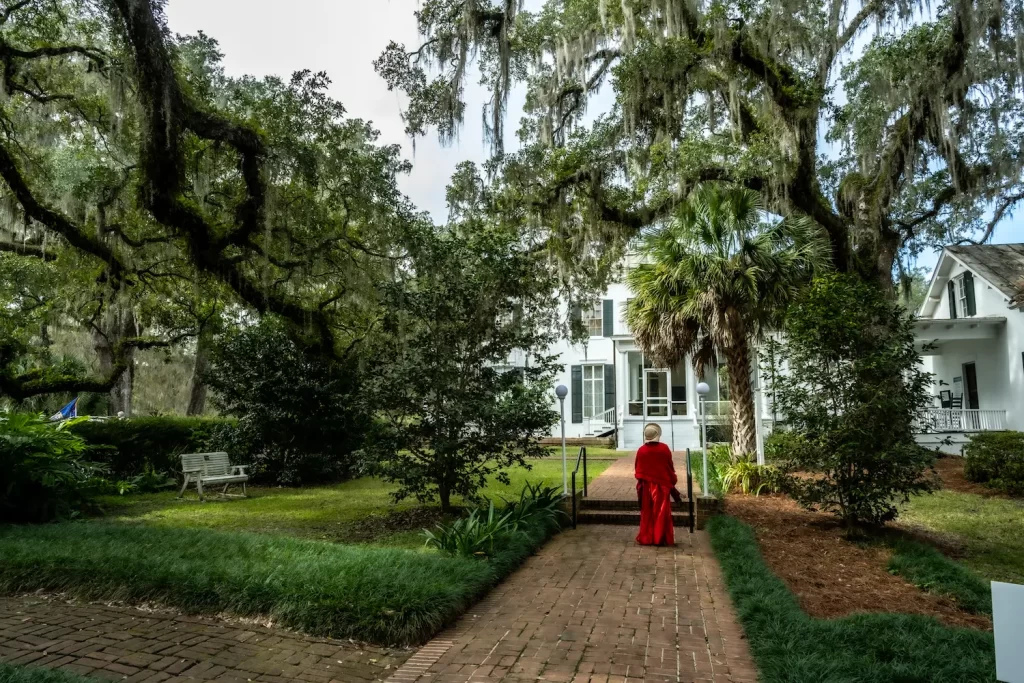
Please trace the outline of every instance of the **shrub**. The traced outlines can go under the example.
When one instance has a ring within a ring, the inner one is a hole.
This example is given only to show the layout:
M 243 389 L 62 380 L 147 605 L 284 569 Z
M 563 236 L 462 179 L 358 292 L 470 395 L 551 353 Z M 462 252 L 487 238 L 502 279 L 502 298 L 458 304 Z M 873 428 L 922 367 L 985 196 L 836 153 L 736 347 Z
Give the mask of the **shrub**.
M 233 332 L 219 341 L 212 354 L 208 382 L 216 392 L 216 401 L 224 413 L 238 417 L 237 429 L 220 429 L 212 444 L 223 450 L 246 453 L 254 480 L 290 485 L 336 481 L 354 475 L 362 464 L 356 453 L 362 448 L 372 427 L 371 413 L 364 393 L 357 359 L 352 357 L 342 361 L 316 355 L 300 347 L 281 323 L 265 317 L 258 325 Z
M 764 448 L 766 462 L 772 464 L 784 464 L 797 455 L 800 449 L 806 446 L 805 441 L 801 435 L 792 431 L 780 429 L 775 429 L 765 440 Z
M 964 449 L 964 473 L 966 478 L 1010 494 L 1017 495 L 1024 494 L 1024 432 L 984 432 L 973 435 Z
M 86 444 L 69 429 L 78 421 L 52 423 L 40 416 L 24 413 L 8 413 L 0 418 L 0 521 L 39 522 L 75 516 L 87 505 L 91 497 L 106 483 L 97 477 L 99 468 L 85 459 Z
M 776 376 L 774 388 L 779 412 L 785 416 L 788 425 L 801 437 L 800 446 L 792 451 L 784 465 L 788 474 L 801 474 L 788 480 L 787 491 L 806 508 L 831 512 L 840 517 L 851 531 L 859 524 L 880 525 L 897 517 L 899 507 L 913 495 L 929 492 L 936 486 L 934 477 L 925 476 L 935 456 L 915 442 L 913 428 L 922 410 L 929 404 L 929 376 L 920 369 L 912 321 L 898 304 L 887 298 L 877 285 L 866 283 L 851 275 L 833 275 L 816 279 L 787 315 L 785 340 L 777 356 L 789 371 Z
M 88 444 L 90 459 L 105 464 L 113 478 L 129 480 L 148 471 L 180 473 L 181 467 L 179 456 L 184 453 L 208 450 L 215 433 L 233 430 L 236 421 L 222 418 L 168 417 L 161 416 L 76 422 L 70 429 Z M 230 453 L 236 461 L 245 460 L 246 453 Z
M 778 468 L 768 464 L 762 465 L 746 460 L 742 460 L 725 465 L 719 472 L 721 488 L 725 493 L 737 489 L 746 496 L 753 492 L 755 496 L 766 490 L 769 494 L 781 492 L 783 480 L 782 474 Z

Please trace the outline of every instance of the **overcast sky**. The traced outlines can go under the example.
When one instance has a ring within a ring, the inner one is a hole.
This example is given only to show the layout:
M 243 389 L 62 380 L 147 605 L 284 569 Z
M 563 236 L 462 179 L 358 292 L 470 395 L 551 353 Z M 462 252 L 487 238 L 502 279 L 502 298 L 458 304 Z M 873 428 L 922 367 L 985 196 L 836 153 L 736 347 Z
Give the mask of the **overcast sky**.
M 418 140 L 415 149 L 405 135 L 399 97 L 388 90 L 371 65 L 391 39 L 411 47 L 418 44 L 414 15 L 419 0 L 268 0 L 169 0 L 167 11 L 172 31 L 191 34 L 201 30 L 219 41 L 228 75 L 277 75 L 285 77 L 298 70 L 326 71 L 333 81 L 332 95 L 344 104 L 351 116 L 371 120 L 381 133 L 381 142 L 402 144 L 406 157 L 414 162 L 414 171 L 400 181 L 402 189 L 420 209 L 429 211 L 438 223 L 446 220 L 445 187 L 456 165 L 464 159 L 482 162 L 488 154 L 483 141 L 480 110 L 488 95 L 475 85 L 468 88 L 466 123 L 459 140 L 449 148 L 441 147 L 434 136 Z M 521 90 L 510 97 L 506 134 L 506 149 L 513 150 L 517 143 L 515 135 L 524 101 Z M 1024 241 L 1024 212 L 998 227 L 994 242 Z M 935 261 L 934 255 L 921 256 L 920 265 L 931 267 Z M 539 6 L 543 0 L 527 0 L 527 9 Z

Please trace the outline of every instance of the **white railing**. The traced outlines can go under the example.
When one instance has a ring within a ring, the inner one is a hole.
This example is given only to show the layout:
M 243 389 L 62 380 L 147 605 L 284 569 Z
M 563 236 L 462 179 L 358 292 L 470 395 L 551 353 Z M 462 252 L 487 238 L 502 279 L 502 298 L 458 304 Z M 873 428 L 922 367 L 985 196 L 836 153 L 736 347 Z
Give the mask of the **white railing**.
M 599 426 L 604 431 L 615 424 L 616 416 L 616 412 L 615 408 L 610 408 L 589 418 L 584 418 L 585 434 L 592 434 L 594 426 Z
M 951 409 L 943 408 L 929 408 L 924 411 L 919 430 L 924 433 L 963 432 L 996 431 L 1006 430 L 1006 410 Z

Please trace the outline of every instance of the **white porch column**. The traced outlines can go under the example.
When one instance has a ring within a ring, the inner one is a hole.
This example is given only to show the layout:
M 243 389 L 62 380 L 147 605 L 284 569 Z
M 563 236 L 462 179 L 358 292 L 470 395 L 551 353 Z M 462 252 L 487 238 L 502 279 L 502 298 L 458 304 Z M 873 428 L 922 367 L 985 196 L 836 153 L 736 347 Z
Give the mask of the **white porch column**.
M 699 409 L 698 395 L 696 392 L 696 386 L 698 382 L 690 357 L 684 358 L 684 365 L 686 373 L 686 387 L 687 393 L 688 415 L 695 424 L 699 421 L 698 413 Z
M 629 380 L 628 351 L 618 351 L 618 369 L 616 383 L 617 424 L 618 428 L 616 439 L 618 449 L 625 449 L 625 421 L 628 415 L 629 389 L 630 391 Z

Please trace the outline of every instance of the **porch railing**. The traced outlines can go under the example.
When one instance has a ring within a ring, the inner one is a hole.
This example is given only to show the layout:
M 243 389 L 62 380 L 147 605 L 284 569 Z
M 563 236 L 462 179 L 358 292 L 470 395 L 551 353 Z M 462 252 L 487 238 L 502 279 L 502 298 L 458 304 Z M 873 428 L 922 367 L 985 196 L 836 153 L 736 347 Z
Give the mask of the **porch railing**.
M 615 408 L 610 408 L 589 418 L 584 419 L 585 433 L 590 434 L 595 426 L 604 427 L 614 426 L 616 419 L 616 412 Z
M 1006 410 L 953 409 L 941 408 L 930 408 L 925 410 L 919 428 L 922 433 L 1001 431 L 1006 429 Z
M 702 401 L 703 409 L 703 413 L 710 419 L 720 418 L 721 419 L 729 418 L 731 415 L 731 401 Z M 698 407 L 698 412 L 702 409 Z M 700 411 L 697 416 L 701 416 Z

